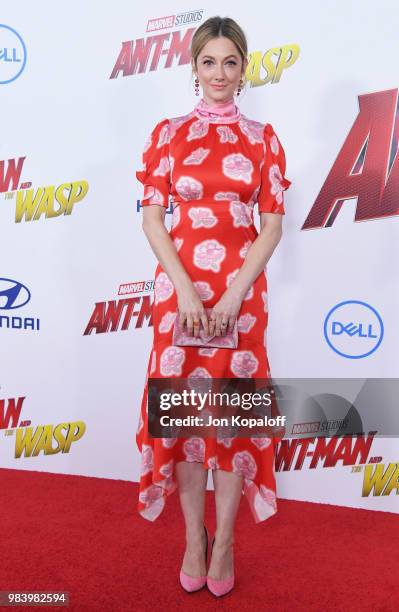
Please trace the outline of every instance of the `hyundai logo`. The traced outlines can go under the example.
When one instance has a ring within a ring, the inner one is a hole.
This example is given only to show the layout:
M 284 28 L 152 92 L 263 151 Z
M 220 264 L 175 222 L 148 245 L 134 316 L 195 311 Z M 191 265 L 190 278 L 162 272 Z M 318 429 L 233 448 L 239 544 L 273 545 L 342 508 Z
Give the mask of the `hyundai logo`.
M 384 333 L 384 325 L 381 317 L 375 308 L 365 302 L 357 300 L 348 300 L 335 305 L 327 314 L 324 324 L 324 335 L 328 344 L 336 353 L 345 358 L 356 359 L 367 357 L 377 350 L 382 341 Z
M 30 302 L 31 294 L 28 288 L 20 282 L 6 278 L 0 278 L 0 309 L 7 310 L 19 308 Z

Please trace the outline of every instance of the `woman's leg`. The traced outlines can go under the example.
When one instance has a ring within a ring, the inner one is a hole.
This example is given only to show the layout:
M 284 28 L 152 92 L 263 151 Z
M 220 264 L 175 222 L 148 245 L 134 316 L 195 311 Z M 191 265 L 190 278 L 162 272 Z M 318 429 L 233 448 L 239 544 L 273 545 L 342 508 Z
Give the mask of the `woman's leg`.
M 243 477 L 233 472 L 218 469 L 212 471 L 213 480 L 215 489 L 216 518 L 217 524 L 211 562 L 209 568 L 208 575 L 217 580 L 222 580 L 226 579 L 232 575 L 234 567 L 233 559 L 234 529 L 235 521 L 242 493 Z
M 205 560 L 206 536 L 204 526 L 205 493 L 206 489 L 208 471 L 204 468 L 202 463 L 195 462 L 180 461 L 176 463 L 176 475 L 181 506 L 185 522 L 186 544 L 186 548 L 183 560 L 182 569 L 187 574 L 194 577 L 206 575 L 207 572 Z

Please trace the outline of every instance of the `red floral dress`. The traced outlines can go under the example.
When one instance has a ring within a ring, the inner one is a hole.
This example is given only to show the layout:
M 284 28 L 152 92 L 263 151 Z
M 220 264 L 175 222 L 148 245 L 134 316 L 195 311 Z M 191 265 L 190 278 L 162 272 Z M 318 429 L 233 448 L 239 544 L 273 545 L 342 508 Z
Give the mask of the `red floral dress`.
M 170 233 L 179 255 L 206 308 L 214 306 L 237 274 L 257 233 L 253 220 L 254 207 L 257 202 L 259 212 L 285 214 L 283 192 L 292 183 L 284 177 L 286 164 L 283 148 L 271 125 L 248 119 L 235 105 L 235 111 L 225 116 L 212 116 L 200 111 L 203 100 L 189 114 L 159 121 L 147 139 L 143 153 L 143 168 L 135 173 L 144 186 L 142 206 L 157 205 L 168 207 L 170 197 L 173 204 L 173 218 Z M 261 522 L 277 512 L 274 466 L 275 448 L 279 439 L 226 437 L 153 438 L 148 434 L 147 407 L 147 389 L 148 377 L 266 378 L 271 376 L 265 343 L 268 317 L 266 272 L 259 274 L 243 301 L 238 317 L 239 342 L 237 349 L 174 346 L 172 342 L 173 326 L 177 309 L 177 297 L 172 283 L 159 264 L 156 268 L 153 313 L 154 336 L 136 436 L 137 445 L 141 453 L 141 468 L 138 511 L 145 518 L 153 522 L 163 510 L 167 497 L 176 490 L 175 463 L 182 460 L 201 462 L 205 468 L 233 471 L 243 476 L 243 493 L 247 497 L 255 522 Z

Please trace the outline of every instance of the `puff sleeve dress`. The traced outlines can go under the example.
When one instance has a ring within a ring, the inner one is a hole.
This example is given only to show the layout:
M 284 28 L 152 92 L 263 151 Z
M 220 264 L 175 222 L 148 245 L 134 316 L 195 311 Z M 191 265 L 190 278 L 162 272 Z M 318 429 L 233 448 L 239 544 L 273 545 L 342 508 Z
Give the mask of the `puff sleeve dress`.
M 145 144 L 142 157 L 143 165 L 135 174 L 144 187 L 142 206 L 156 205 L 168 208 L 170 202 L 174 212 L 170 234 L 178 253 L 206 308 L 213 307 L 236 276 L 251 245 L 258 235 L 253 218 L 256 203 L 259 211 L 284 215 L 284 192 L 292 183 L 285 177 L 286 163 L 284 150 L 272 126 L 248 119 L 235 105 L 234 111 L 220 117 L 201 112 L 202 101 L 191 112 L 184 116 L 161 120 L 154 127 Z M 266 347 L 266 332 L 268 320 L 267 280 L 265 271 L 259 275 L 245 296 L 238 317 L 239 342 L 237 349 L 174 346 L 172 342 L 173 326 L 177 310 L 177 297 L 172 283 L 159 264 L 155 272 L 153 315 L 154 336 L 135 441 L 141 453 L 141 467 L 138 512 L 152 522 L 161 514 L 168 496 L 177 488 L 174 465 L 179 461 L 194 461 L 202 463 L 205 469 L 222 469 L 243 475 L 243 493 L 247 498 L 255 522 L 261 522 L 277 512 L 274 466 L 275 449 L 279 438 L 202 437 L 178 438 L 152 438 L 148 431 L 147 411 L 148 377 L 219 378 L 245 377 L 266 379 L 271 376 Z

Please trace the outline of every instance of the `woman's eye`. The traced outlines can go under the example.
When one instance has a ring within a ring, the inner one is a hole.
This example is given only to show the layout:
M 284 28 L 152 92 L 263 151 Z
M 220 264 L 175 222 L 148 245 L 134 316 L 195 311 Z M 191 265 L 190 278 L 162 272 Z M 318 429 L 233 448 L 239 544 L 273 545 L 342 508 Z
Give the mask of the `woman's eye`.
M 212 63 L 212 61 L 210 60 L 205 60 L 203 63 L 205 64 Z M 236 65 L 236 62 L 231 60 L 226 63 Z

